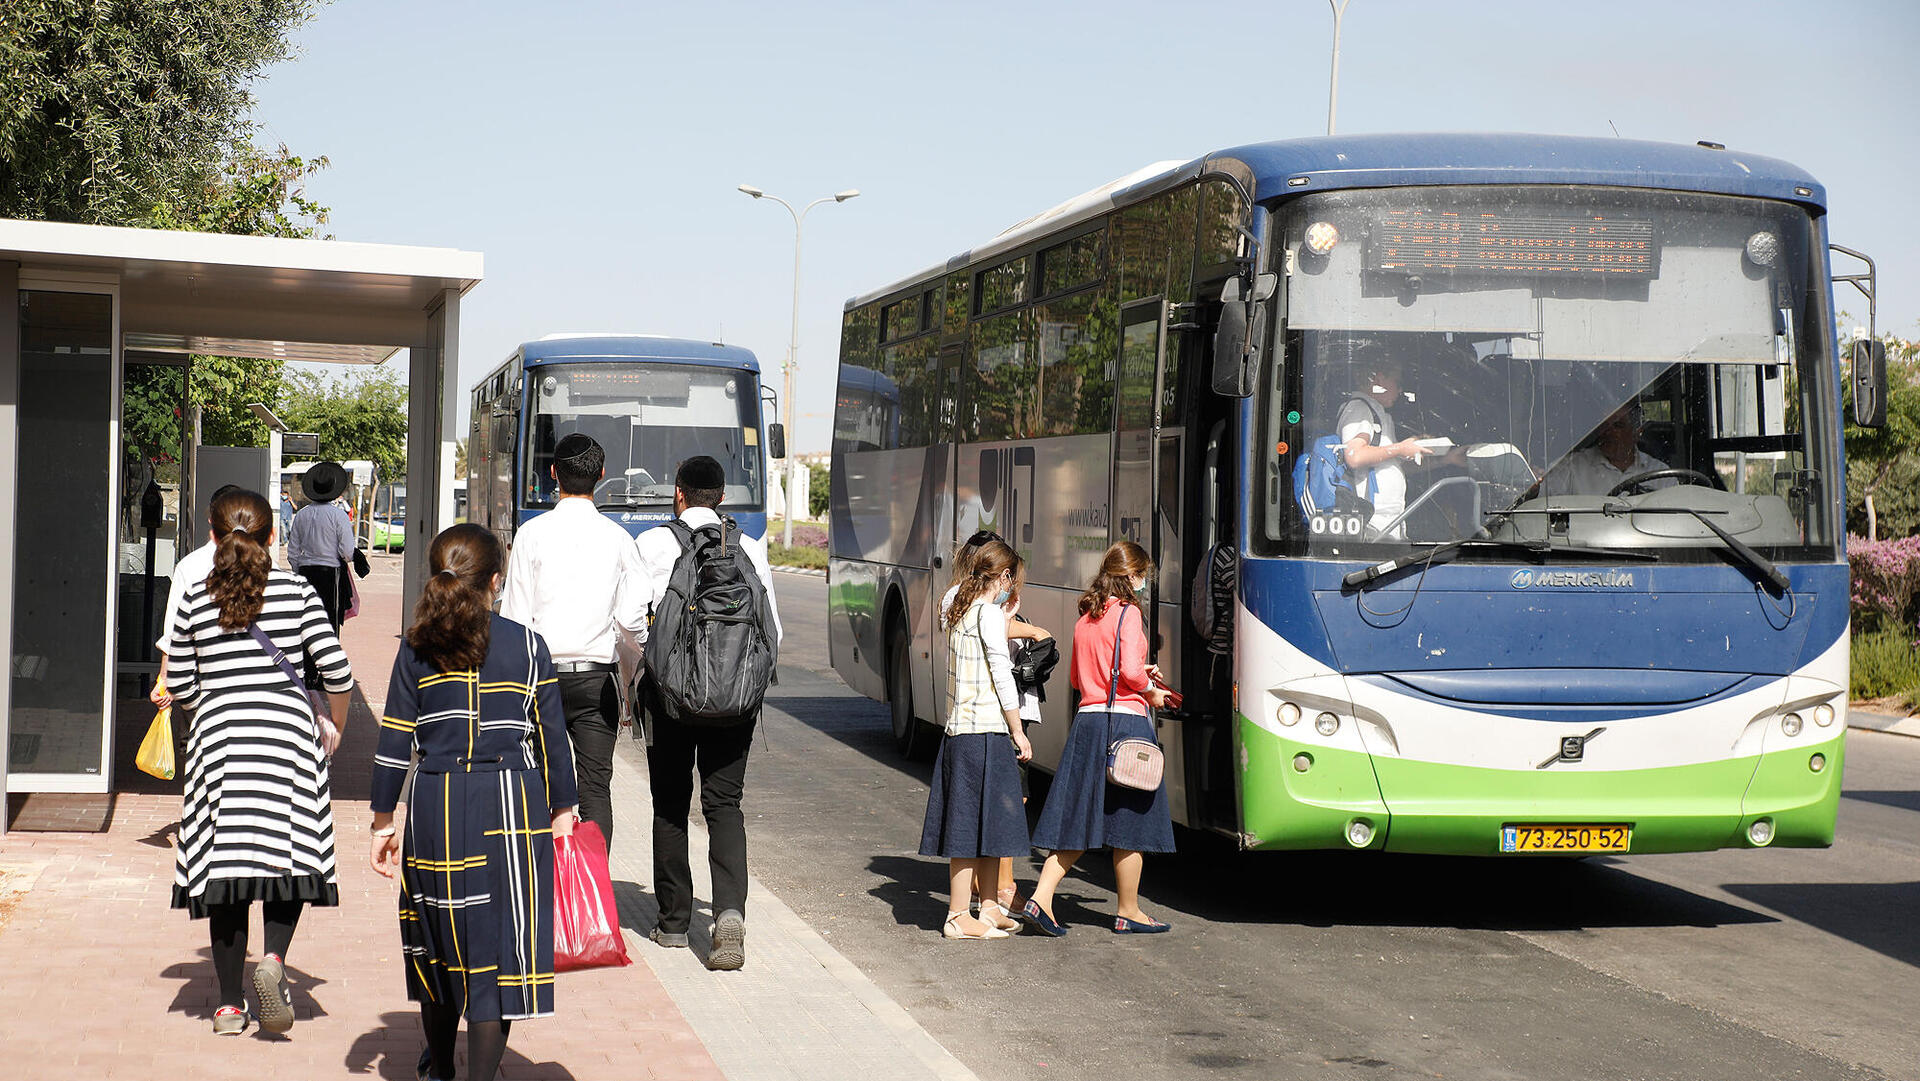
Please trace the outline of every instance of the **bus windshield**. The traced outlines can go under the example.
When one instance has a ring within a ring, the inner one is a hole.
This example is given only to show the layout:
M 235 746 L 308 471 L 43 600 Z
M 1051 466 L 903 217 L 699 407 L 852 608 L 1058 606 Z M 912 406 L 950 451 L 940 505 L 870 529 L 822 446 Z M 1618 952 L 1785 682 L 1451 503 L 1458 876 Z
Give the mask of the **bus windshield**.
M 704 454 L 713 457 L 728 471 L 722 507 L 755 510 L 764 504 L 765 483 L 759 445 L 759 410 L 754 373 L 733 368 L 642 361 L 547 364 L 529 370 L 527 507 L 551 507 L 557 487 L 549 473 L 554 445 L 568 434 L 581 433 L 594 438 L 606 451 L 605 477 L 595 490 L 596 507 L 611 509 L 672 506 L 675 471 L 683 459 Z
M 1833 553 L 1839 466 L 1826 358 L 1828 352 L 1817 233 L 1804 210 L 1756 199 L 1603 188 L 1459 187 L 1352 191 L 1300 198 L 1275 217 L 1273 242 L 1287 269 L 1276 354 L 1261 404 L 1268 501 L 1257 541 L 1269 553 L 1381 559 L 1456 540 L 1512 541 L 1538 551 L 1575 550 L 1581 558 L 1702 558 L 1725 545 L 1712 525 L 1777 558 L 1828 558 Z M 1463 549 L 1463 558 L 1508 558 L 1511 545 Z

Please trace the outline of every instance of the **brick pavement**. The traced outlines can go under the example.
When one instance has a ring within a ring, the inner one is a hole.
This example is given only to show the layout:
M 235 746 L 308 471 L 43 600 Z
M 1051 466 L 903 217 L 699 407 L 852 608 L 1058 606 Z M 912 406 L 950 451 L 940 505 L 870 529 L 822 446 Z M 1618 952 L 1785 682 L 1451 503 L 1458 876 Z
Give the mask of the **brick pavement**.
M 352 1077 L 410 1080 L 421 1043 L 416 1009 L 407 1001 L 400 965 L 394 886 L 367 867 L 365 822 L 373 726 L 366 701 L 382 702 L 400 625 L 398 560 L 376 559 L 376 573 L 362 582 L 364 615 L 348 623 L 343 636 L 363 689 L 335 768 L 335 813 L 340 839 L 340 908 L 309 910 L 296 937 L 288 968 L 297 1022 L 288 1036 L 213 1037 L 209 1021 L 217 999 L 204 924 L 168 908 L 172 868 L 171 835 L 179 809 L 178 782 L 159 782 L 131 770 L 132 750 L 152 713 L 135 702 L 123 709 L 116 739 L 116 802 L 106 833 L 9 833 L 0 843 L 6 889 L 24 889 L 0 930 L 0 1074 L 23 1081 L 75 1077 L 116 1078 L 300 1079 Z M 516 1025 L 501 1076 L 506 1079 L 714 1079 L 723 1075 L 647 963 L 560 976 L 556 1018 Z M 628 931 L 629 953 L 652 947 Z M 255 912 L 252 958 L 259 957 L 259 922 Z

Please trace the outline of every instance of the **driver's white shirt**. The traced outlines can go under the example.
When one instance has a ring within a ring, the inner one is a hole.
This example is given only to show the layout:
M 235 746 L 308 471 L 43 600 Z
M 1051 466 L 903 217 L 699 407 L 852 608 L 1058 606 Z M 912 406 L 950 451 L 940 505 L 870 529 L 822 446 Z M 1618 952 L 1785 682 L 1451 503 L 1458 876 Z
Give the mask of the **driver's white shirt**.
M 1579 495 L 1604 495 L 1627 477 L 1669 468 L 1667 464 L 1646 454 L 1636 448 L 1634 462 L 1625 472 L 1617 468 L 1598 447 L 1588 447 L 1574 451 L 1549 470 L 1543 482 L 1543 493 L 1550 496 Z M 1673 477 L 1648 482 L 1648 488 L 1664 487 L 1678 483 Z
M 501 599 L 500 615 L 529 627 L 544 638 L 554 662 L 615 662 L 618 626 L 642 641 L 646 630 L 646 582 L 632 536 L 597 510 L 589 497 L 560 498 L 552 510 L 523 524 L 515 534 Z

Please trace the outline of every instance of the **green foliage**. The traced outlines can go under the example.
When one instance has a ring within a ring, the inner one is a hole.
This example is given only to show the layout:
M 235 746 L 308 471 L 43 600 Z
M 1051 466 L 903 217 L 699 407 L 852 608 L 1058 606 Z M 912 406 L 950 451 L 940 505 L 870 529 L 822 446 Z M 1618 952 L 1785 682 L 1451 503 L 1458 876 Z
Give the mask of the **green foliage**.
M 1916 647 L 1911 629 L 1894 628 L 1854 633 L 1851 640 L 1850 696 L 1853 700 L 1896 697 L 1903 699 L 1909 708 L 1920 703 L 1920 650 Z
M 825 519 L 830 498 L 830 471 L 828 466 L 814 463 L 808 465 L 810 485 L 809 490 L 809 518 L 818 521 Z
M 282 144 L 271 156 L 250 145 L 242 145 L 221 165 L 218 179 L 201 187 L 192 203 L 178 204 L 164 200 L 155 207 L 150 225 L 161 228 L 245 235 L 332 239 L 319 234 L 318 226 L 326 223 L 330 210 L 305 196 L 304 180 L 329 165 L 326 156 L 310 162 L 294 155 Z
M 1907 340 L 1891 334 L 1881 334 L 1887 353 L 1887 425 L 1877 430 L 1847 426 L 1845 434 L 1848 465 L 1847 492 L 1847 524 L 1849 532 L 1882 537 L 1900 537 L 1920 533 L 1920 340 Z M 1869 531 L 1867 500 L 1873 498 L 1874 528 Z M 1850 416 L 1851 405 L 1850 380 L 1842 380 L 1848 389 L 1844 406 Z
M 395 373 L 382 367 L 361 375 L 331 379 L 313 371 L 297 370 L 290 373 L 280 415 L 294 429 L 318 434 L 320 460 L 368 459 L 376 463 L 383 483 L 392 483 L 404 477 L 408 390 Z
M 265 446 L 267 441 L 268 429 L 249 408 L 251 403 L 260 402 L 272 406 L 282 398 L 288 370 L 284 361 L 195 355 L 191 359 L 190 393 L 192 402 L 200 405 L 202 414 L 201 442 L 206 445 L 225 446 Z
M 312 0 L 8 0 L 0 6 L 0 184 L 0 216 L 117 225 L 153 224 L 162 206 L 173 220 L 190 220 L 200 215 L 210 188 L 219 188 L 221 166 L 251 137 L 249 82 L 265 68 L 292 55 L 286 34 L 312 13 Z
M 768 555 L 770 564 L 777 566 L 785 566 L 824 570 L 827 566 L 828 556 L 825 550 L 805 545 L 797 544 L 790 548 L 772 538 L 776 535 L 770 527 L 769 532 Z

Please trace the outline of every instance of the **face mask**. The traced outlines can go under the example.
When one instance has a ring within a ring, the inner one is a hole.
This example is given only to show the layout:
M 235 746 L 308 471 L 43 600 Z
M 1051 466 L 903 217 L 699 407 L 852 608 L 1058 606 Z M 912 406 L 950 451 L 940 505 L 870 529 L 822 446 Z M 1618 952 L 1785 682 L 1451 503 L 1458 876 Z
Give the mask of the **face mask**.
M 995 596 L 992 603 L 996 606 L 1004 606 L 1010 600 L 1011 594 L 1009 590 L 1002 589 Z
M 1133 590 L 1136 594 L 1144 592 L 1146 587 L 1146 582 L 1142 579 L 1133 579 L 1129 581 Z

